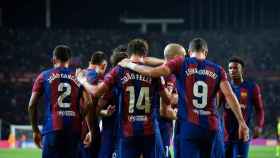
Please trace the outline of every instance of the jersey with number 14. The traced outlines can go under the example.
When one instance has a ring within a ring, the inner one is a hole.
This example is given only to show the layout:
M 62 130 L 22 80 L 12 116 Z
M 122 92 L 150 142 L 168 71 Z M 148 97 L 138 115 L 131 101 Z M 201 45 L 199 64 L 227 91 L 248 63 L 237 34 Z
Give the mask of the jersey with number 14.
M 177 57 L 166 64 L 172 72 L 176 77 L 176 82 L 179 99 L 178 102 L 178 118 L 180 122 L 183 122 L 210 130 L 218 130 L 218 125 L 217 108 L 215 102 L 216 95 L 219 88 L 220 82 L 227 79 L 226 74 L 222 67 L 208 60 L 199 60 L 195 58 L 181 57 Z
M 83 88 L 77 80 L 75 76 L 75 69 L 69 68 L 59 67 L 57 68 L 53 68 L 42 72 L 36 79 L 33 86 L 32 92 L 37 92 L 40 94 L 44 94 L 45 98 L 45 112 L 43 132 L 41 133 L 45 134 L 49 132 L 66 129 L 65 130 L 78 134 L 80 133 L 81 126 L 80 105 L 80 99 L 82 96 L 82 92 Z
M 108 86 L 111 91 L 114 86 L 116 92 L 118 100 L 118 104 L 121 109 L 121 114 L 120 114 L 122 134 L 124 137 L 135 136 L 143 136 L 152 135 L 154 132 L 152 122 L 152 112 L 153 108 L 155 108 L 158 103 L 159 98 L 153 97 L 160 92 L 163 88 L 160 83 L 160 79 L 153 79 L 150 77 L 141 75 L 131 70 L 118 66 L 110 71 L 104 78 L 104 83 Z

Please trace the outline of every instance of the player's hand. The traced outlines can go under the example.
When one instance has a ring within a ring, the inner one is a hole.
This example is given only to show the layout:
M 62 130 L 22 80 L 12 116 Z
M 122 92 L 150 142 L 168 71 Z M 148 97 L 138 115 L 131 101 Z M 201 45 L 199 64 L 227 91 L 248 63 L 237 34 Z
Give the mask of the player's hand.
M 243 139 L 244 142 L 247 142 L 249 139 L 249 129 L 245 122 L 244 123 L 240 123 L 239 126 L 239 139 Z
M 113 105 L 109 105 L 107 108 L 107 116 L 112 116 L 112 115 L 115 111 L 115 106 Z
M 254 129 L 253 138 L 257 138 L 261 135 L 262 131 L 262 128 L 258 127 L 255 127 Z
M 90 132 L 89 131 L 83 141 L 84 146 L 87 148 L 91 145 L 92 141 L 92 133 Z
M 38 129 L 37 131 L 34 131 L 33 134 L 33 139 L 36 146 L 41 149 L 42 147 L 42 138 L 41 133 Z
M 123 59 L 120 63 L 119 61 L 118 65 L 123 67 L 126 68 L 127 68 L 128 63 L 131 63 L 131 60 L 127 58 Z
M 76 69 L 76 74 L 75 74 L 77 78 L 78 81 L 82 84 L 84 84 L 87 80 L 85 75 L 85 71 L 80 68 Z

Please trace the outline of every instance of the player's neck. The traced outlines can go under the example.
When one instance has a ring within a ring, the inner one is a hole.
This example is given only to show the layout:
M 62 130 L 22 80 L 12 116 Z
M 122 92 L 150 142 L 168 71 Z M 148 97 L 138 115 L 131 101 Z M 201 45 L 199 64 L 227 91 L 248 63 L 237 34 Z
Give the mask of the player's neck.
M 54 66 L 55 68 L 62 67 L 68 68 L 69 67 L 69 63 L 58 63 L 54 64 Z
M 193 53 L 189 56 L 200 60 L 205 60 L 206 58 L 205 54 L 203 53 Z
M 242 84 L 244 80 L 242 76 L 239 78 L 233 78 L 232 80 L 235 85 L 241 85 Z
M 132 55 L 131 54 L 130 59 L 132 62 L 143 63 L 144 61 L 144 57 L 142 56 L 136 55 Z

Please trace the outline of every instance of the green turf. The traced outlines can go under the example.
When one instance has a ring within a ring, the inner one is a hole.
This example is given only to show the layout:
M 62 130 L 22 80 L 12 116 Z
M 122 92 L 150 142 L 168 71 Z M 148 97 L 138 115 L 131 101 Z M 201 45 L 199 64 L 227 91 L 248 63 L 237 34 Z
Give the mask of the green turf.
M 275 158 L 276 148 L 274 147 L 268 147 L 256 146 L 252 146 L 251 148 L 250 146 L 249 158 Z
M 41 152 L 40 150 L 36 149 L 0 149 L 0 158 L 40 158 Z M 275 147 L 256 147 L 252 146 L 250 149 L 249 158 L 275 158 Z
M 0 158 L 40 158 L 41 156 L 41 151 L 38 149 L 0 149 Z

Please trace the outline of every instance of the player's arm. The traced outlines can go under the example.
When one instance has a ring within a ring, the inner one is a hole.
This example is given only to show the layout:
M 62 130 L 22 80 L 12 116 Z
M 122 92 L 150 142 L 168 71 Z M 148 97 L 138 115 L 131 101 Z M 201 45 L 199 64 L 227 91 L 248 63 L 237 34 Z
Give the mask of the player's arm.
M 260 90 L 260 87 L 257 85 L 256 85 L 253 91 L 253 103 L 255 104 L 253 104 L 256 111 L 257 123 L 256 121 L 257 126 L 254 129 L 254 136 L 255 138 L 259 136 L 261 134 L 264 124 L 264 109 L 262 97 Z
M 41 148 L 41 135 L 38 125 L 37 107 L 41 94 L 37 92 L 32 92 L 30 99 L 28 108 L 29 118 L 32 128 L 33 132 L 34 141 L 37 146 L 37 147 Z
M 153 57 L 145 57 L 144 60 L 144 64 L 152 66 L 156 66 L 161 65 L 165 62 L 163 59 L 161 59 Z
M 93 85 L 87 82 L 86 76 L 85 75 L 85 71 L 80 69 L 77 69 L 76 72 L 76 76 L 79 82 L 83 85 L 87 92 L 88 92 L 95 97 L 99 97 L 103 94 L 109 90 L 109 88 L 103 83 L 105 82 L 102 82 L 97 85 Z
M 32 127 L 33 133 L 33 138 L 34 142 L 38 148 L 42 148 L 41 133 L 38 126 L 37 106 L 40 98 L 43 93 L 43 82 L 44 84 L 43 74 L 40 74 L 36 79 L 33 85 L 32 92 L 29 103 L 28 108 L 28 113 L 30 122 Z
M 95 131 L 94 127 L 92 126 L 95 118 L 97 118 L 93 115 L 95 114 L 94 108 L 95 109 L 93 106 L 93 102 L 91 96 L 85 91 L 83 91 L 82 98 L 83 96 L 83 101 L 85 105 L 85 120 L 87 124 L 87 126 L 89 130 L 89 131 L 86 136 L 83 142 L 86 145 L 84 146 L 88 146 L 90 145 L 92 141 L 92 137 Z
M 124 59 L 117 65 L 128 68 L 141 74 L 145 76 L 158 77 L 162 76 L 166 76 L 170 74 L 171 74 L 170 68 L 165 65 L 158 66 L 156 67 L 152 67 L 148 66 L 140 65 L 133 63 L 128 59 Z
M 244 119 L 242 115 L 241 108 L 241 107 L 234 93 L 233 92 L 231 87 L 228 81 L 226 80 L 222 80 L 220 83 L 220 88 L 225 97 L 226 100 L 234 114 L 239 124 L 239 138 L 243 138 L 245 142 L 246 141 L 249 139 L 249 130 Z
M 107 95 L 106 94 L 102 96 L 98 101 L 98 105 L 96 109 L 97 109 L 97 115 L 101 116 L 102 117 L 108 117 L 112 115 L 115 111 L 115 107 L 114 105 L 110 105 L 105 109 L 103 108 L 107 105 L 108 105 L 112 98 L 113 97 L 110 95 Z M 111 96 L 110 98 L 109 96 L 110 96 Z
M 170 91 L 161 84 L 160 89 L 161 104 L 160 105 L 160 112 L 161 116 L 163 116 L 167 118 L 174 119 L 176 119 L 176 115 L 177 115 L 176 111 L 172 108 L 171 103 L 175 102 L 173 97 L 172 96 L 172 92 Z
M 85 118 L 87 125 L 89 129 L 89 132 L 94 133 L 94 132 L 93 129 L 94 131 L 92 124 L 93 126 L 94 111 L 93 102 L 91 96 L 85 91 L 83 91 L 83 99 L 85 106 Z

